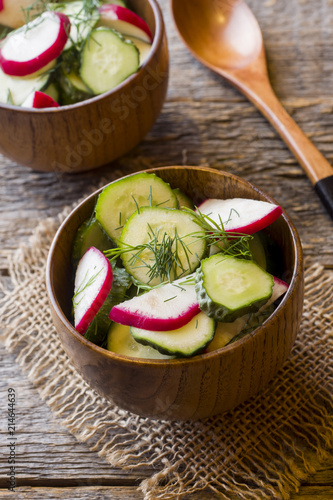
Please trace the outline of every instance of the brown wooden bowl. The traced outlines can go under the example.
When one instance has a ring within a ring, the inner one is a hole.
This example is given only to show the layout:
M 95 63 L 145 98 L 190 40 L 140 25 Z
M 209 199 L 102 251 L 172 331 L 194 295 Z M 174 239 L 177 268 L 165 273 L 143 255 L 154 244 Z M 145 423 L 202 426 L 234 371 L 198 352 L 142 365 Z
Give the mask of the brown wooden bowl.
M 55 326 L 66 352 L 81 375 L 98 393 L 125 409 L 140 415 L 165 419 L 198 419 L 229 410 L 259 392 L 278 371 L 288 356 L 296 338 L 301 318 L 303 305 L 303 276 L 301 244 L 296 229 L 285 212 L 267 231 L 278 245 L 281 253 L 280 277 L 290 284 L 288 291 L 274 313 L 259 327 L 250 334 L 224 348 L 188 359 L 164 360 L 144 360 L 118 355 L 96 346 L 76 332 L 69 320 L 71 311 L 71 299 L 73 287 L 70 277 L 72 273 L 70 256 L 74 236 L 78 228 L 93 212 L 97 192 L 89 197 L 70 214 L 58 230 L 49 253 L 46 280 L 52 314 Z M 240 197 L 257 199 L 276 203 L 273 199 L 251 184 L 231 174 L 207 168 L 195 167 L 164 167 L 148 171 L 157 174 L 174 188 L 178 187 L 197 203 L 209 197 L 218 198 Z
M 161 11 L 156 0 L 129 0 L 129 6 L 144 19 L 150 27 L 154 40 L 149 58 L 140 69 L 113 90 L 82 102 L 57 108 L 41 109 L 30 109 L 0 103 L 0 152 L 18 163 L 40 171 L 52 171 L 73 173 L 96 168 L 112 161 L 129 151 L 140 142 L 156 121 L 165 100 L 168 80 L 168 50 L 164 24 Z

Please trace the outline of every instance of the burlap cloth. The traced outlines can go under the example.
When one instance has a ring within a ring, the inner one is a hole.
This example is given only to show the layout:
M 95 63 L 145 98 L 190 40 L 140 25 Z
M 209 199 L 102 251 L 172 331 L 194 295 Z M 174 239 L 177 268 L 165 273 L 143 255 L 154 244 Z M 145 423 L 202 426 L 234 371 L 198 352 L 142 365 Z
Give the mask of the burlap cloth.
M 73 369 L 64 352 L 53 326 L 48 305 L 44 279 L 45 265 L 49 246 L 62 217 L 46 220 L 35 231 L 28 246 L 19 248 L 15 254 L 9 255 L 11 286 L 3 287 L 0 314 L 4 333 L 2 339 L 9 352 L 15 353 L 17 361 L 62 424 L 81 442 L 85 442 L 113 466 L 129 469 L 152 466 L 158 471 L 140 484 L 145 500 L 181 498 L 185 495 L 206 488 L 211 489 L 220 499 L 288 499 L 306 477 L 315 472 L 317 466 L 326 456 L 326 450 L 333 446 L 333 386 L 333 318 L 332 295 L 333 272 L 324 269 L 319 265 L 306 265 L 305 278 L 305 308 L 301 329 L 291 355 L 278 375 L 260 395 L 243 404 L 233 411 L 204 421 L 180 423 L 152 420 L 130 414 L 107 402 L 93 392 Z

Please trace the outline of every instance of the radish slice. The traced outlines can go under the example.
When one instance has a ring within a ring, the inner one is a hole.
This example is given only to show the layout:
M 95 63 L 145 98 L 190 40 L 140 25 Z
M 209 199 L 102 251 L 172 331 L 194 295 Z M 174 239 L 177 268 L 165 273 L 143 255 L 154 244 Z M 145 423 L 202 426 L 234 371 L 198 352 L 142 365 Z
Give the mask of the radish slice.
M 224 200 L 218 199 L 207 199 L 198 207 L 197 211 L 207 216 L 219 225 L 222 220 L 225 232 L 237 232 L 250 235 L 263 229 L 275 221 L 282 213 L 282 208 L 277 205 L 262 201 L 238 198 Z
M 0 0 L 0 11 L 2 11 L 4 9 L 3 0 Z
M 51 97 L 47 94 L 43 92 L 38 91 L 34 91 L 32 94 L 30 94 L 22 104 L 22 107 L 38 108 L 59 107 L 59 104 Z
M 74 324 L 76 329 L 79 333 L 84 334 L 90 324 L 104 303 L 112 287 L 113 276 L 111 264 L 101 251 L 94 247 L 90 247 L 83 256 L 79 262 L 76 272 L 75 279 L 73 303 L 74 305 Z
M 110 319 L 118 323 L 148 330 L 165 331 L 180 328 L 190 321 L 200 311 L 195 290 L 193 275 L 186 277 L 153 289 L 143 295 L 137 296 L 127 301 L 113 307 L 109 315 Z
M 132 36 L 141 39 L 145 42 L 152 43 L 153 39 L 150 29 L 144 20 L 132 11 L 122 6 L 111 4 L 105 4 L 99 7 L 100 17 L 99 25 L 108 27 L 116 30 L 124 36 Z
M 60 55 L 67 41 L 70 30 L 70 22 L 67 16 L 61 13 L 47 11 L 23 27 L 11 32 L 5 39 L 0 50 L 0 64 L 3 70 L 7 75 L 16 76 L 27 76 L 40 70 L 46 66 Z

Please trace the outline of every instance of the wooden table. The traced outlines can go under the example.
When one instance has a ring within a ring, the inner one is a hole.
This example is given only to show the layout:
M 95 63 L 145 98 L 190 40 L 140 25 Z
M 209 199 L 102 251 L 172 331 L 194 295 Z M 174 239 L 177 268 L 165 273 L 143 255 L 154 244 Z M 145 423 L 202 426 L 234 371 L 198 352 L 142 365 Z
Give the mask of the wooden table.
M 155 126 L 140 145 L 123 159 L 96 171 L 70 176 L 34 172 L 0 156 L 1 215 L 0 220 L 0 275 L 9 279 L 5 253 L 26 240 L 41 219 L 58 214 L 63 208 L 97 187 L 118 176 L 151 166 L 186 164 L 191 165 L 206 165 L 237 174 L 255 183 L 277 199 L 289 213 L 300 233 L 305 254 L 311 261 L 319 260 L 326 268 L 333 268 L 333 223 L 325 212 L 306 177 L 289 151 L 264 118 L 234 89 L 194 60 L 179 40 L 170 14 L 168 0 L 161 0 L 167 28 L 171 61 L 169 92 L 162 112 Z M 1 373 L 0 377 L 2 416 L 5 420 L 6 396 L 8 387 L 14 387 L 17 393 L 17 415 L 19 439 L 16 494 L 7 491 L 7 460 L 0 462 L 0 497 L 28 499 L 140 499 L 143 495 L 135 489 L 140 480 L 153 474 L 148 465 L 145 471 L 127 473 L 112 468 L 62 428 L 9 354 L 1 347 Z M 333 3 L 328 0 L 251 0 L 249 4 L 259 19 L 264 35 L 271 79 L 277 94 L 289 112 L 333 165 Z M 304 482 L 299 492 L 291 500 L 333 500 L 333 456 L 311 479 Z M 7 427 L 3 424 L 0 445 L 1 458 L 7 456 L 5 433 Z M 213 493 L 199 493 L 190 499 L 215 499 Z

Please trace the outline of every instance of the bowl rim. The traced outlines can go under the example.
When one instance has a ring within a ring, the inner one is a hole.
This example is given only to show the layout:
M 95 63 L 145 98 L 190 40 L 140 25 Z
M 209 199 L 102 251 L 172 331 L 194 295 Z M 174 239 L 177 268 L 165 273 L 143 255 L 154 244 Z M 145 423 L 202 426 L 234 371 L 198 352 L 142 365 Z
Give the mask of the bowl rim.
M 137 79 L 148 65 L 162 43 L 165 30 L 164 22 L 162 12 L 157 0 L 145 0 L 151 7 L 154 15 L 155 23 L 155 32 L 153 41 L 149 55 L 143 64 L 139 68 L 137 71 L 128 77 L 122 82 L 112 89 L 108 91 L 79 102 L 52 108 L 28 108 L 17 105 L 9 104 L 0 102 L 0 109 L 3 109 L 17 111 L 21 113 L 46 114 L 64 113 L 69 112 L 74 109 L 78 109 L 90 103 L 94 103 L 111 96 L 125 87 L 131 82 Z
M 293 295 L 298 278 L 302 272 L 302 248 L 301 241 L 295 226 L 286 212 L 282 207 L 282 214 L 280 215 L 285 221 L 290 232 L 295 256 L 295 261 L 293 270 L 288 289 L 278 306 L 268 318 L 258 327 L 248 334 L 233 343 L 210 352 L 188 357 L 167 360 L 161 359 L 136 358 L 111 352 L 99 346 L 84 338 L 73 326 L 64 314 L 54 293 L 53 283 L 51 279 L 52 259 L 59 235 L 63 231 L 69 220 L 74 214 L 80 210 L 83 205 L 90 202 L 108 185 L 119 180 L 144 172 L 153 173 L 165 170 L 176 169 L 187 169 L 205 171 L 217 174 L 223 177 L 232 178 L 252 189 L 271 203 L 278 204 L 276 200 L 266 193 L 256 185 L 234 174 L 209 167 L 193 166 L 185 166 L 166 166 L 147 169 L 132 173 L 116 179 L 98 189 L 84 199 L 69 213 L 61 224 L 56 233 L 51 244 L 48 254 L 46 266 L 46 288 L 49 301 L 62 324 L 73 337 L 84 345 L 89 349 L 120 363 L 135 365 L 152 365 L 163 368 L 181 365 L 187 365 L 200 363 L 204 360 L 208 360 L 213 358 L 218 357 L 239 347 L 245 346 L 248 342 L 252 342 L 253 337 L 257 337 L 267 329 L 289 298 Z

